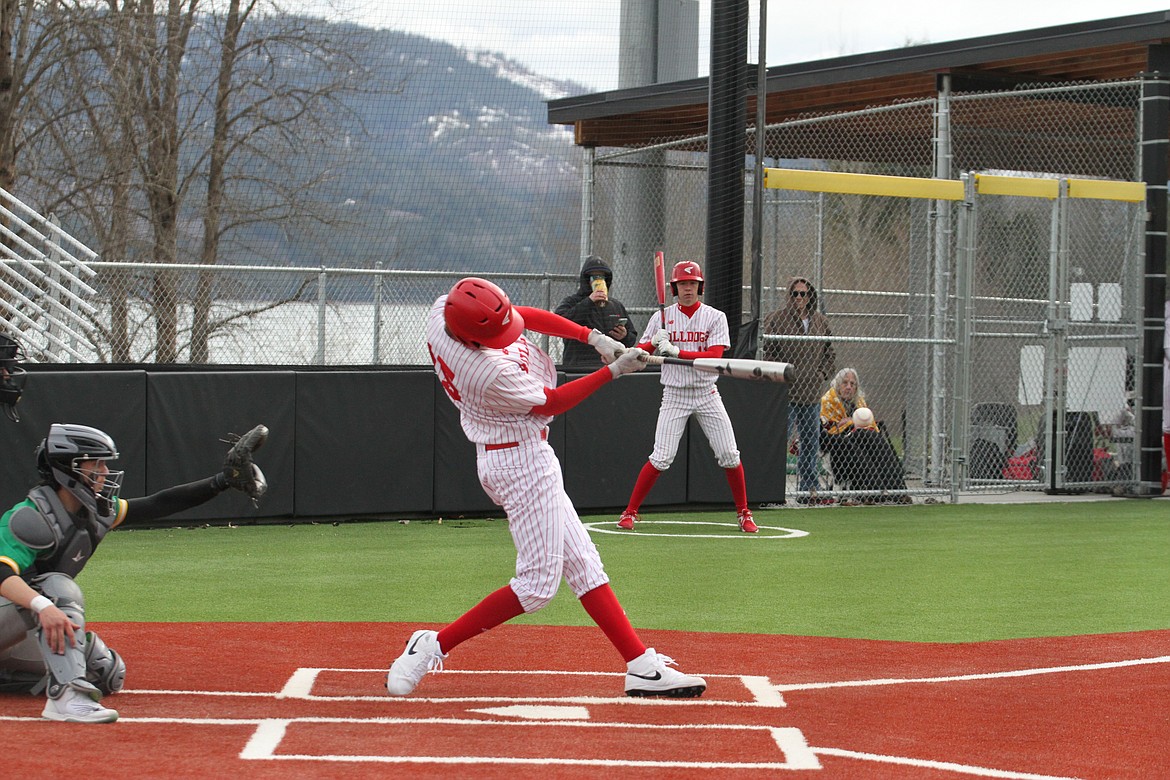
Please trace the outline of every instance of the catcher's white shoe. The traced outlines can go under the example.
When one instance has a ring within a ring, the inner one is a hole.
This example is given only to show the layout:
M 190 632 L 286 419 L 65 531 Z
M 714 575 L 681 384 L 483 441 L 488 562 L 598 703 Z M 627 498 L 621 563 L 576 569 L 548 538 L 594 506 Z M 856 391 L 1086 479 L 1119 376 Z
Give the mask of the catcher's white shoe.
M 55 721 L 81 723 L 108 723 L 116 721 L 119 716 L 118 711 L 102 706 L 97 700 L 101 694 L 95 687 L 91 692 L 85 689 L 79 690 L 75 685 L 89 685 L 79 681 L 79 683 L 66 686 L 58 698 L 48 698 L 41 717 Z
M 701 696 L 707 685 L 703 678 L 691 675 L 686 675 L 668 667 L 677 664 L 672 658 L 658 653 L 652 648 L 648 648 L 644 654 L 628 663 L 625 681 L 625 691 L 628 696 L 639 697 L 650 697 L 655 696 L 679 698 L 692 698 Z
M 386 686 L 389 693 L 396 696 L 404 696 L 411 693 L 425 674 L 431 671 L 442 671 L 443 661 L 447 656 L 441 652 L 437 637 L 437 632 L 432 630 L 420 630 L 415 632 L 408 641 L 402 654 L 393 662 L 388 673 Z

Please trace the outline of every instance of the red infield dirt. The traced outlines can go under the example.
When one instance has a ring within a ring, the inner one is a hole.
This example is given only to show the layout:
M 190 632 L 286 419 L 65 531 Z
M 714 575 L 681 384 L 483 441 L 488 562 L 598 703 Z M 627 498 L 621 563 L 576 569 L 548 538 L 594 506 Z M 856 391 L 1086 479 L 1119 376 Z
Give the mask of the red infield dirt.
M 597 629 L 506 625 L 462 645 L 449 656 L 445 672 L 427 676 L 410 698 L 390 698 L 384 691 L 385 671 L 416 625 L 332 623 L 93 624 L 127 660 L 127 691 L 103 700 L 122 714 L 112 725 L 61 724 L 40 720 L 41 698 L 0 694 L 4 777 L 169 778 L 371 778 L 375 777 L 544 778 L 913 778 L 1170 778 L 1170 631 L 964 644 L 928 644 L 774 636 L 642 631 L 643 638 L 691 672 L 706 676 L 709 688 L 700 700 L 627 699 L 622 690 L 624 666 Z

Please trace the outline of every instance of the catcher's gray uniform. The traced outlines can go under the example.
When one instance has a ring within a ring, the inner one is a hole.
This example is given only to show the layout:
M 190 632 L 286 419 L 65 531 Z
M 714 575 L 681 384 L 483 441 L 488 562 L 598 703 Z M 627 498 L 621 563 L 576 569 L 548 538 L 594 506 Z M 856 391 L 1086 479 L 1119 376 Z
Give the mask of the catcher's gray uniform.
M 145 498 L 127 500 L 116 496 L 122 472 L 110 472 L 104 463 L 118 457 L 112 438 L 88 426 L 54 424 L 37 452 L 38 468 L 46 482 L 30 491 L 28 497 L 0 516 L 0 663 L 0 690 L 38 692 L 44 688 L 50 699 L 57 699 L 70 687 L 93 699 L 122 689 L 126 669 L 121 657 L 92 632 L 86 632 L 85 599 L 75 580 L 108 532 L 133 515 L 141 521 L 152 521 L 201 504 L 232 486 L 258 499 L 267 487 L 263 475 L 251 460 L 251 452 L 262 444 L 268 432 L 262 425 L 237 440 L 228 455 L 222 471 L 209 478 L 164 490 Z M 55 652 L 39 621 L 47 602 L 34 612 L 38 599 L 46 599 L 72 622 L 76 642 L 65 641 L 63 651 Z M 31 605 L 24 604 L 30 589 L 37 594 Z

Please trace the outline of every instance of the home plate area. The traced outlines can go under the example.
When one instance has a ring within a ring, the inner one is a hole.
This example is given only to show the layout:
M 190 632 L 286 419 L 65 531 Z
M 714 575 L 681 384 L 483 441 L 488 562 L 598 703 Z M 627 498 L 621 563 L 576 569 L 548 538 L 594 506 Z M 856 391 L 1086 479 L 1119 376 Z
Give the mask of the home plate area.
M 736 676 L 711 677 L 707 699 L 666 701 L 628 698 L 620 694 L 621 676 L 610 673 L 539 670 L 446 671 L 425 680 L 414 697 L 386 702 L 386 697 L 362 695 L 383 682 L 385 670 L 370 671 L 347 669 L 299 669 L 279 695 L 284 699 L 354 703 L 366 712 L 373 703 L 384 715 L 347 718 L 291 718 L 270 720 L 260 725 L 240 757 L 257 760 L 291 758 L 310 760 L 483 765 L 740 769 L 814 769 L 820 767 L 798 728 L 773 725 L 782 699 L 755 679 L 745 686 Z M 353 738 L 362 745 L 362 756 L 353 755 Z M 763 699 L 754 696 L 751 687 L 759 688 Z
M 1170 631 L 951 645 L 798 637 L 642 631 L 644 640 L 709 682 L 703 698 L 684 700 L 628 698 L 622 692 L 624 664 L 595 628 L 506 625 L 455 648 L 442 673 L 427 675 L 411 697 L 391 698 L 384 691 L 386 669 L 417 625 L 330 623 L 266 624 L 117 624 L 96 625 L 107 642 L 125 655 L 129 671 L 127 690 L 104 701 L 122 714 L 115 725 L 57 724 L 39 719 L 41 701 L 25 695 L 0 695 L 0 728 L 19 751 L 6 751 L 5 768 L 46 775 L 86 762 L 86 778 L 205 777 L 288 778 L 442 777 L 511 778 L 681 777 L 952 778 L 1139 778 L 1159 776 L 1167 767 L 1164 751 L 1170 732 L 1163 702 L 1170 700 Z

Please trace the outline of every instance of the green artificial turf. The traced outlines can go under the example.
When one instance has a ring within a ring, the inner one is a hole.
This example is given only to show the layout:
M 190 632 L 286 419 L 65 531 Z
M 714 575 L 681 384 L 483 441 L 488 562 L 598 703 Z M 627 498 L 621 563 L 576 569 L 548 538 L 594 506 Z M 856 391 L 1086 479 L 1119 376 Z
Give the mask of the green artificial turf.
M 759 536 L 739 534 L 730 511 L 647 514 L 634 534 L 593 534 L 617 593 L 636 627 L 649 628 L 950 642 L 1170 628 L 1170 516 L 1163 501 L 1119 500 L 1102 502 L 850 508 L 758 511 Z M 515 556 L 504 520 L 454 520 L 401 523 L 395 521 L 117 531 L 108 537 L 78 580 L 86 592 L 90 619 L 101 621 L 395 621 L 441 623 L 451 620 L 511 577 Z M 547 609 L 519 621 L 582 626 L 589 620 L 565 586 Z M 779 539 L 769 526 L 808 530 L 808 537 Z M 610 530 L 614 516 L 583 517 Z

